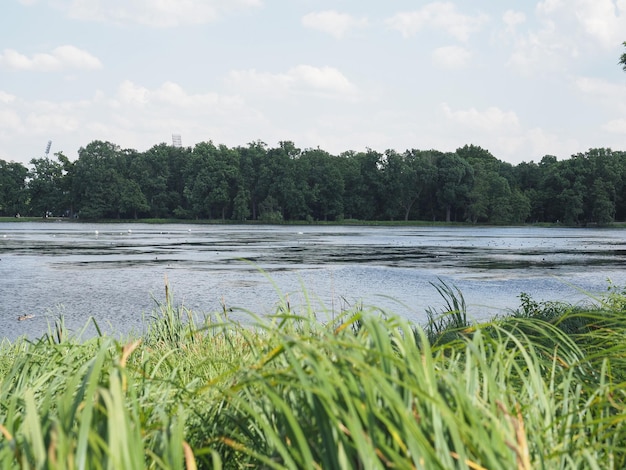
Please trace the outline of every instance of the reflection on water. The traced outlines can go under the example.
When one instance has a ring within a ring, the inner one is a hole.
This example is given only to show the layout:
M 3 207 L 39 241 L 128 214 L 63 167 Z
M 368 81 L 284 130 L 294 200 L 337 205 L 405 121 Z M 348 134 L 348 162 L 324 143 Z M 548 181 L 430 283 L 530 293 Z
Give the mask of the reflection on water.
M 443 305 L 431 283 L 440 279 L 461 288 L 473 317 L 486 318 L 519 305 L 518 296 L 523 291 L 537 299 L 575 302 L 588 298 L 583 292 L 596 293 L 607 290 L 607 278 L 619 285 L 626 285 L 626 274 L 621 270 L 626 260 L 626 232 L 621 230 L 579 229 L 438 227 L 351 227 L 98 224 L 53 222 L 45 223 L 0 223 L 0 337 L 14 339 L 23 334 L 36 338 L 47 332 L 48 324 L 62 313 L 68 325 L 78 331 L 92 315 L 104 330 L 124 334 L 144 328 L 142 320 L 164 296 L 164 279 L 166 274 L 176 301 L 196 311 L 209 313 L 221 309 L 224 303 L 245 321 L 246 317 L 238 308 L 260 314 L 272 312 L 281 295 L 287 296 L 292 307 L 309 304 L 326 317 L 360 301 L 423 322 L 425 308 Z M 21 315 L 35 315 L 26 321 L 16 321 Z

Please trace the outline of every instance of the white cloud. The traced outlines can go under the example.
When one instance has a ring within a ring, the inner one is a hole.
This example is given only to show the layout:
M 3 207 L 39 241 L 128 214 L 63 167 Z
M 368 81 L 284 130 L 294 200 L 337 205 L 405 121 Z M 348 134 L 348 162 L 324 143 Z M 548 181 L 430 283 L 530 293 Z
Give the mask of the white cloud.
M 435 49 L 432 54 L 433 60 L 436 64 L 444 68 L 451 69 L 460 69 L 467 66 L 473 54 L 468 49 L 458 46 L 446 46 Z
M 70 69 L 85 69 L 85 70 L 102 68 L 102 64 L 99 59 L 85 51 L 70 45 L 64 45 L 54 49 L 49 53 L 36 53 L 31 58 L 12 49 L 5 49 L 0 56 L 0 65 L 12 69 L 30 71 L 54 71 Z
M 503 17 L 507 30 L 514 37 L 514 47 L 507 64 L 527 76 L 551 76 L 574 69 L 579 65 L 581 54 L 596 55 L 603 53 L 599 48 L 607 49 L 619 47 L 624 40 L 624 31 L 626 31 L 626 0 L 546 0 L 538 3 L 535 9 L 537 26 L 532 26 L 520 34 L 516 34 L 515 29 L 511 29 L 516 17 L 508 12 Z
M 581 143 L 570 136 L 568 132 L 554 132 L 550 130 L 537 127 L 529 128 L 523 125 L 514 111 L 505 111 L 497 107 L 491 107 L 481 110 L 474 108 L 454 110 L 444 102 L 441 106 L 443 114 L 447 119 L 446 136 L 453 136 L 459 141 L 458 145 L 472 142 L 490 150 L 497 158 L 516 164 L 522 161 L 539 160 L 545 155 L 550 154 L 563 159 L 581 150 Z
M 596 103 L 600 103 L 614 112 L 619 113 L 626 113 L 626 86 L 622 83 L 614 83 L 603 79 L 588 77 L 577 77 L 574 81 L 574 85 L 579 91 L 588 96 Z
M 178 108 L 187 109 L 196 108 L 204 110 L 211 110 L 213 106 L 216 109 L 237 109 L 243 106 L 243 102 L 239 97 L 224 95 L 213 92 L 198 94 L 187 93 L 180 85 L 168 81 L 154 91 L 153 95 L 155 100 L 166 105 L 170 105 Z
M 622 134 L 626 134 L 626 119 L 623 118 L 619 119 L 611 120 L 603 126 L 604 130 L 605 130 L 611 133 Z
M 414 35 L 426 27 L 430 27 L 436 29 L 442 29 L 454 37 L 462 41 L 467 41 L 472 33 L 478 32 L 488 20 L 488 16 L 482 13 L 474 16 L 466 15 L 458 12 L 456 5 L 451 2 L 434 2 L 426 5 L 418 10 L 398 13 L 386 21 L 391 28 L 397 30 L 406 38 Z
M 624 33 L 626 30 L 626 0 L 577 0 L 576 16 L 587 34 L 595 39 L 603 46 L 609 48 L 619 44 L 624 40 Z
M 53 50 L 53 55 L 66 67 L 78 69 L 97 69 L 102 68 L 102 64 L 99 59 L 85 51 L 70 45 L 64 45 Z
M 623 43 L 626 26 L 626 0 L 571 0 L 567 1 L 561 0 L 545 0 L 537 4 L 536 10 L 538 17 L 555 24 L 563 42 L 567 40 L 573 43 L 578 43 L 579 47 L 586 46 L 590 37 L 596 43 L 607 49 Z
M 366 18 L 356 18 L 348 14 L 338 12 L 333 10 L 318 12 L 312 12 L 302 17 L 302 24 L 306 27 L 324 32 L 338 38 L 344 37 L 351 29 L 367 26 L 368 22 Z
M 623 84 L 616 84 L 603 79 L 591 77 L 577 77 L 574 82 L 577 88 L 584 93 L 591 94 L 602 97 L 614 99 L 620 96 L 624 98 L 626 91 Z
M 355 91 L 355 87 L 350 82 L 339 70 L 328 66 L 320 68 L 308 65 L 300 65 L 289 70 L 290 75 L 296 81 L 314 90 L 325 91 L 333 93 L 351 93 Z
M 0 90 L 0 103 L 4 103 L 7 104 L 12 102 L 15 101 L 15 96 L 4 91 Z
M 526 15 L 522 12 L 511 10 L 507 10 L 503 15 L 502 19 L 507 28 L 507 31 L 511 32 L 515 31 L 516 27 L 526 22 Z
M 565 0 L 545 0 L 539 2 L 536 7 L 537 12 L 541 14 L 550 14 L 560 9 L 566 5 Z
M 568 36 L 561 34 L 555 22 L 546 19 L 538 31 L 530 31 L 516 38 L 514 47 L 507 64 L 522 73 L 529 76 L 548 75 L 564 69 L 569 61 L 578 57 L 579 51 L 575 42 Z
M 533 157 L 528 159 L 538 160 L 547 155 L 553 155 L 562 158 L 568 158 L 572 155 L 581 151 L 581 144 L 575 138 L 567 137 L 563 137 L 540 128 L 533 128 L 526 132 L 526 138 L 530 152 Z
M 323 67 L 316 67 L 308 65 L 299 65 L 290 69 L 285 73 L 275 74 L 259 72 L 254 69 L 239 71 L 232 71 L 229 76 L 229 82 L 243 91 L 258 93 L 269 93 L 275 96 L 279 96 L 289 93 L 311 93 L 328 97 L 337 97 L 350 98 L 355 96 L 357 89 L 340 71 L 335 68 L 327 66 Z
M 166 109 L 182 109 L 190 112 L 196 110 L 204 111 L 212 107 L 216 109 L 225 108 L 236 108 L 242 106 L 242 101 L 234 96 L 228 96 L 210 92 L 201 94 L 194 94 L 186 92 L 180 85 L 169 81 L 165 82 L 159 87 L 153 90 L 137 85 L 128 80 L 126 80 L 119 85 L 116 99 L 110 102 L 116 108 L 123 108 L 129 106 L 141 108 L 151 106 Z M 97 99 L 101 101 L 100 94 Z
M 13 131 L 20 130 L 22 127 L 22 123 L 21 119 L 19 115 L 15 110 L 9 109 L 2 109 L 0 112 L 0 134 L 4 134 L 4 132 L 8 130 Z
M 123 147 L 144 150 L 160 142 L 169 141 L 172 133 L 181 133 L 186 145 L 209 139 L 229 145 L 239 145 L 247 142 L 241 140 L 244 133 L 251 140 L 267 135 L 268 124 L 263 115 L 246 104 L 240 97 L 209 92 L 194 93 L 173 82 L 166 82 L 153 89 L 127 80 L 119 84 L 117 91 L 111 96 L 97 90 L 91 98 L 68 101 L 41 101 L 13 98 L 8 94 L 0 92 L 0 100 L 7 100 L 7 104 L 0 105 L 0 146 L 6 149 L 15 146 L 34 149 L 28 155 L 7 153 L 1 157 L 27 162 L 49 138 L 54 141 L 57 148 L 73 159 L 78 148 L 94 140 L 109 140 Z
M 71 18 L 93 21 L 120 23 L 132 23 L 158 27 L 172 27 L 187 24 L 201 24 L 214 21 L 224 14 L 232 11 L 260 7 L 262 0 L 105 0 L 65 0 L 64 8 Z
M 148 97 L 150 93 L 148 89 L 140 86 L 135 85 L 134 83 L 128 80 L 123 81 L 118 89 L 118 97 L 121 103 L 132 104 L 144 105 L 148 103 Z
M 466 128 L 492 133 L 500 132 L 504 130 L 518 130 L 520 126 L 518 118 L 515 112 L 511 111 L 503 111 L 497 107 L 490 107 L 482 111 L 472 108 L 465 110 L 452 110 L 447 103 L 442 103 L 441 107 L 446 117 L 450 120 Z
M 25 125 L 33 134 L 52 134 L 74 132 L 80 127 L 80 120 L 74 115 L 69 113 L 57 112 L 48 113 L 34 112 L 27 115 L 25 121 Z

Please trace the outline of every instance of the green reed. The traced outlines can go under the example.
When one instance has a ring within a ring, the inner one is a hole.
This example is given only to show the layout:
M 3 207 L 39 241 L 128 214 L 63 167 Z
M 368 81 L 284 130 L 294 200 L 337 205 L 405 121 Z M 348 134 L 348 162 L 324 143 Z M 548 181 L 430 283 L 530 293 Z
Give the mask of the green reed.
M 481 324 L 468 323 L 460 292 L 443 285 L 440 292 L 448 296 L 447 310 L 453 312 L 453 340 L 444 340 L 449 331 L 431 323 L 422 328 L 396 316 L 360 305 L 333 316 L 306 306 L 297 312 L 284 301 L 272 316 L 261 317 L 249 312 L 245 327 L 230 319 L 227 309 L 201 318 L 174 303 L 170 297 L 156 309 L 144 335 L 124 341 L 104 336 L 83 340 L 68 333 L 62 323 L 39 341 L 4 342 L 0 348 L 0 468 L 86 468 L 119 469 L 272 468 L 374 469 L 378 468 L 469 469 L 592 468 L 617 469 L 626 467 L 625 393 L 626 385 L 626 318 L 622 307 L 626 303 L 615 290 L 598 304 L 585 307 L 543 305 L 524 298 L 519 312 Z M 325 324 L 316 319 L 321 317 L 334 319 Z

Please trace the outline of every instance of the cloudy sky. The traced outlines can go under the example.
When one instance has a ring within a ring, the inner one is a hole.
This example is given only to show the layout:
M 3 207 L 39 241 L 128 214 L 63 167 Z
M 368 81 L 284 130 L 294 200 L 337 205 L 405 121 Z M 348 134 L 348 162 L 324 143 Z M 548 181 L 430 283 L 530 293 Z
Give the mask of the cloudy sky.
M 261 140 L 272 146 L 289 139 L 301 148 L 319 147 L 334 154 L 349 150 L 432 149 L 451 151 L 466 144 L 480 145 L 507 162 L 538 161 L 547 153 L 562 159 L 597 146 L 626 151 L 626 75 L 618 64 L 626 36 L 626 0 L 472 0 L 432 1 L 314 0 L 3 0 L 0 22 L 0 159 L 25 163 L 45 155 L 47 140 L 53 140 L 50 155 L 60 151 L 75 160 L 79 148 L 94 140 L 108 140 L 122 147 L 143 151 L 180 133 L 184 147 L 208 140 L 231 147 Z

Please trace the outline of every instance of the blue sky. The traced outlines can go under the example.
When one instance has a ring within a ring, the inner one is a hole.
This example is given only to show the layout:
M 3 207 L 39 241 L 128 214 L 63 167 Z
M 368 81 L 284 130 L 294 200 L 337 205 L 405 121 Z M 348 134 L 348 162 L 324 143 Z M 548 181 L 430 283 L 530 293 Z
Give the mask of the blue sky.
M 626 75 L 617 63 L 626 40 L 626 0 L 463 1 L 267 0 L 4 0 L 0 17 L 0 159 L 24 163 L 43 156 L 48 140 L 52 140 L 51 154 L 60 151 L 75 160 L 79 148 L 94 140 L 108 140 L 122 147 L 143 151 L 180 133 L 184 147 L 208 140 L 231 147 L 261 140 L 272 146 L 289 139 L 301 148 L 319 147 L 336 155 L 347 150 L 432 149 L 451 151 L 468 143 L 481 146 L 500 159 L 515 164 L 552 155 L 562 159 L 597 146 L 626 151 Z

